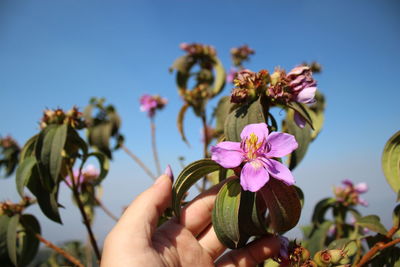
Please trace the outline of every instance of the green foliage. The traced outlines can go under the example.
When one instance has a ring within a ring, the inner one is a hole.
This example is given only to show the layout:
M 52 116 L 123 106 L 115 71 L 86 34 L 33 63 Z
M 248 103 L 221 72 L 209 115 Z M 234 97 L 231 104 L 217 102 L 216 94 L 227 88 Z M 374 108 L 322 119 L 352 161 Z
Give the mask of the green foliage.
M 396 132 L 387 142 L 384 148 L 382 158 L 382 167 L 387 181 L 391 187 L 394 191 L 396 193 L 400 191 L 400 131 Z
M 0 177 L 2 177 L 1 172 L 3 168 L 4 170 L 4 177 L 9 177 L 14 171 L 18 163 L 20 151 L 20 149 L 16 141 L 9 136 L 3 138 L 0 137 Z

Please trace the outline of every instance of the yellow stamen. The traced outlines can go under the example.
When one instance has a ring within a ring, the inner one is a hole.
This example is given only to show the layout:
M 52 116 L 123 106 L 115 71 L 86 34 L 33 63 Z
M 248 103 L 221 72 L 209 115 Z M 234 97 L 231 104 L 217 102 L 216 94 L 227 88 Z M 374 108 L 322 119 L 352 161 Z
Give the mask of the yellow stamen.
M 257 153 L 256 153 L 261 146 L 262 146 L 262 142 L 258 142 L 258 137 L 253 133 L 251 133 L 249 137 L 246 140 L 247 155 L 248 159 L 254 159 L 257 157 Z

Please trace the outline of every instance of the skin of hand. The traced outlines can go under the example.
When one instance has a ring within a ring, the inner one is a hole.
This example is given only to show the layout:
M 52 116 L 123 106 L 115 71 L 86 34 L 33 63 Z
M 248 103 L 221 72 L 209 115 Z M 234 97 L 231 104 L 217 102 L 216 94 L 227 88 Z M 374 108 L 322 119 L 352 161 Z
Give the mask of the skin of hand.
M 270 236 L 258 239 L 237 250 L 232 250 L 222 255 L 226 248 L 218 239 L 211 224 L 211 215 L 215 197 L 221 185 L 212 188 L 196 197 L 193 201 L 183 208 L 180 219 L 173 218 L 157 228 L 158 219 L 171 202 L 172 186 L 172 173 L 168 170 L 165 174 L 160 176 L 152 186 L 137 197 L 126 210 L 118 222 L 105 239 L 101 263 L 101 267 L 160 266 L 253 266 L 279 253 L 280 245 L 278 238 Z

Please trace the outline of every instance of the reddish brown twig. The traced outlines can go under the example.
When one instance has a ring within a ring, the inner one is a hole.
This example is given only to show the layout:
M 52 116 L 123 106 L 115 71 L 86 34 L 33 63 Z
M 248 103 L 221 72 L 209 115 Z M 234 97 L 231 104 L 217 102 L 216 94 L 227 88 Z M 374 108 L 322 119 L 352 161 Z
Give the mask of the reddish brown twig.
M 136 163 L 145 171 L 148 176 L 154 180 L 157 178 L 138 157 L 129 150 L 125 145 L 121 145 L 121 147 Z

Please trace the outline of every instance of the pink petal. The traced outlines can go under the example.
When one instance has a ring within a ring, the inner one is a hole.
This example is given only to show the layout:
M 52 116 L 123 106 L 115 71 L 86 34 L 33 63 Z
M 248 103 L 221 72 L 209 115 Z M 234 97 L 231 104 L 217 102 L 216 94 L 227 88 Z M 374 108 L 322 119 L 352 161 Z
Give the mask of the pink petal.
M 294 115 L 294 120 L 297 126 L 301 128 L 304 128 L 306 123 L 306 120 L 297 112 L 295 112 Z
M 216 145 L 211 147 L 211 151 L 212 155 L 211 159 L 215 161 L 219 164 L 225 168 L 233 168 L 239 166 L 244 159 L 244 155 L 243 152 L 240 147 L 240 143 L 238 142 L 231 142 L 227 141 L 225 142 L 221 142 Z
M 298 147 L 298 143 L 296 141 L 294 136 L 290 134 L 284 133 L 273 132 L 268 136 L 267 141 L 271 146 L 271 150 L 265 154 L 265 156 L 270 157 L 282 157 L 287 155 L 294 151 Z
M 252 124 L 246 125 L 242 131 L 240 136 L 242 140 L 243 140 L 247 138 L 253 133 L 258 137 L 259 142 L 260 142 L 268 136 L 268 129 L 267 124 L 263 123 L 260 123 L 256 124 Z
M 267 171 L 264 167 L 262 162 L 258 160 L 254 160 L 245 164 L 241 171 L 240 182 L 243 189 L 248 191 L 255 192 L 257 191 L 266 184 L 269 180 L 269 175 Z
M 343 184 L 348 186 L 353 187 L 353 182 L 352 181 L 348 179 L 344 179 L 342 182 Z
M 368 185 L 365 183 L 359 183 L 357 184 L 356 184 L 354 188 L 357 192 L 358 193 L 364 193 L 368 191 Z
M 271 159 L 266 159 L 262 162 L 264 162 L 266 168 L 270 175 L 277 179 L 282 181 L 286 184 L 289 185 L 293 185 L 295 182 L 294 178 L 291 172 L 286 166 L 279 162 L 275 160 Z
M 315 97 L 315 93 L 317 88 L 315 87 L 306 87 L 308 88 L 304 88 L 297 96 L 296 101 L 300 103 L 304 103 L 307 104 L 315 102 L 314 97 Z

